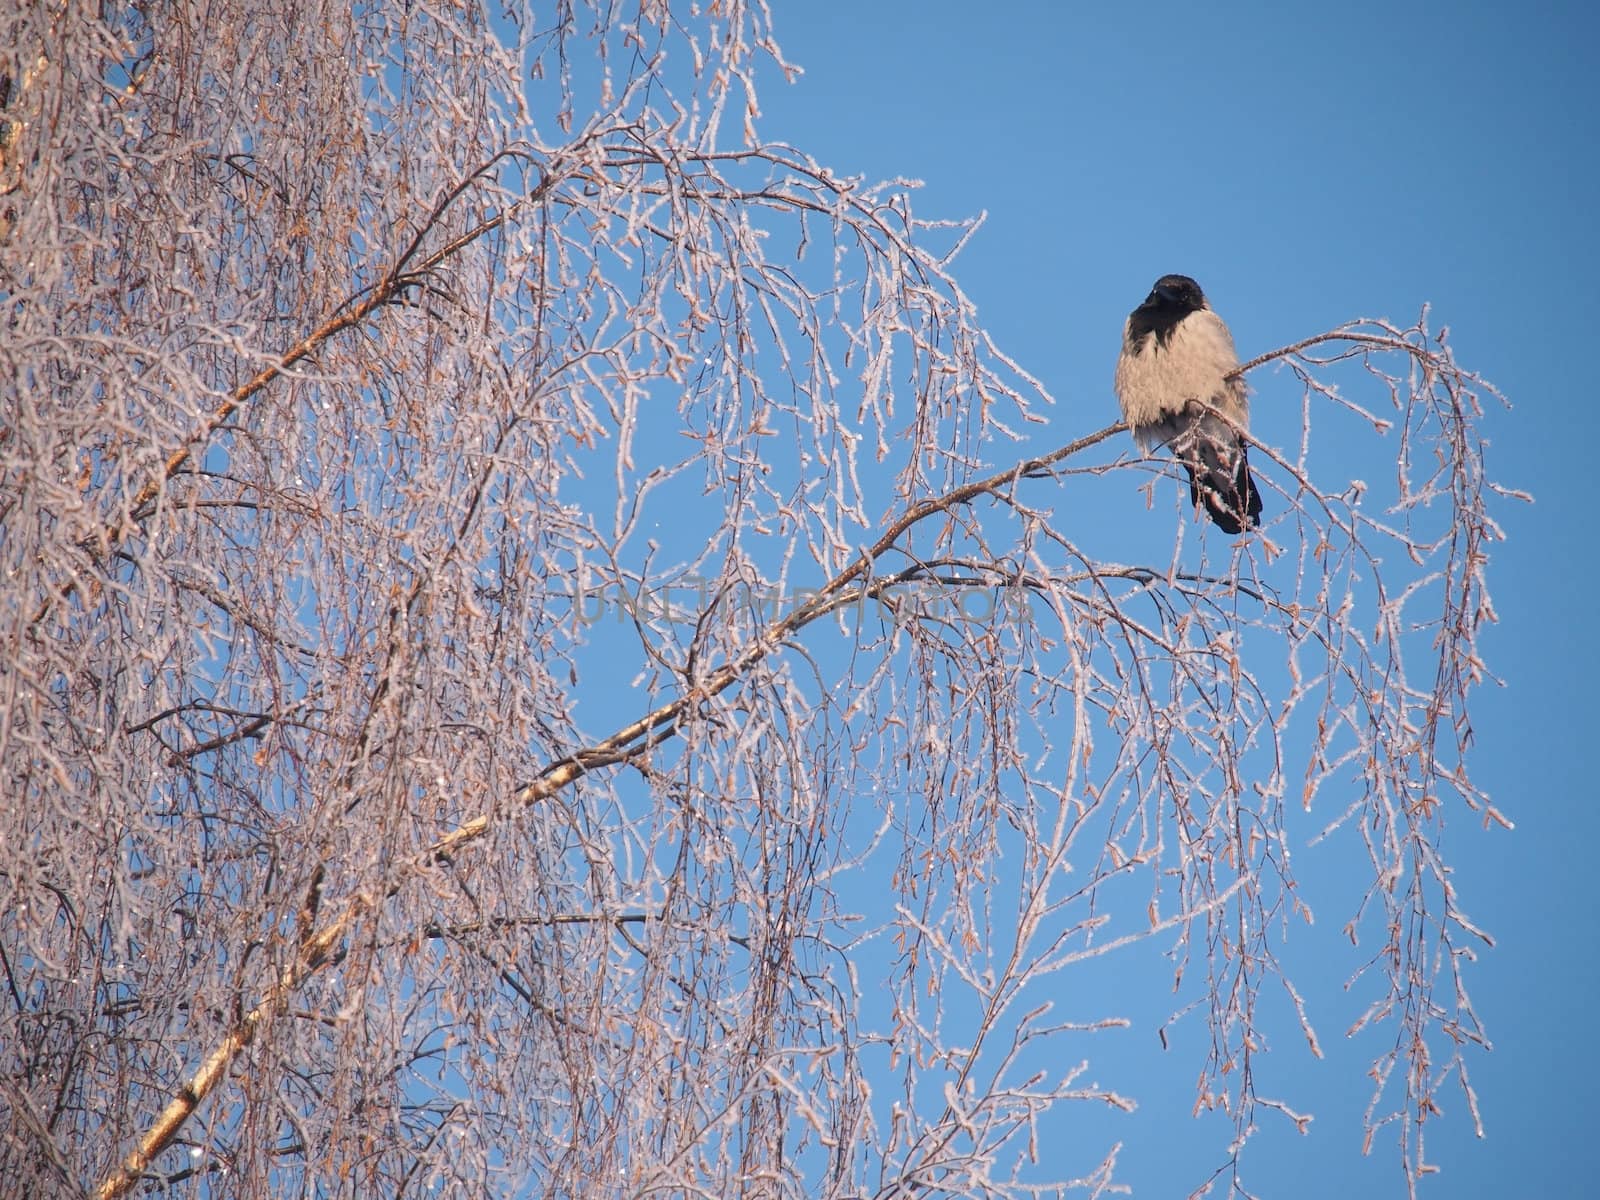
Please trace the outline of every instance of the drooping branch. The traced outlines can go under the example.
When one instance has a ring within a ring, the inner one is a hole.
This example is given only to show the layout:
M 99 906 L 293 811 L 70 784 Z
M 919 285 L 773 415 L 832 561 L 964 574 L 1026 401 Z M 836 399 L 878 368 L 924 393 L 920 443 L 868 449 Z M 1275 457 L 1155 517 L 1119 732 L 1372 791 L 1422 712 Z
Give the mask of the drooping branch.
M 353 296 L 312 330 L 278 354 L 272 362 L 233 390 L 184 442 L 167 453 L 160 470 L 138 487 L 125 505 L 123 515 L 105 524 L 85 545 L 97 557 L 107 557 L 141 526 L 141 513 L 220 428 L 245 405 L 340 334 L 364 326 L 377 311 L 400 301 L 466 248 L 508 223 L 513 217 L 544 200 L 562 179 L 561 171 L 546 168 L 526 196 L 419 259 L 424 240 L 468 189 L 507 158 L 528 158 L 524 151 L 508 150 L 496 155 L 447 191 L 419 226 L 409 243 L 376 283 Z M 45 620 L 55 603 L 76 593 L 83 584 L 76 571 L 54 586 L 28 622 L 30 632 Z

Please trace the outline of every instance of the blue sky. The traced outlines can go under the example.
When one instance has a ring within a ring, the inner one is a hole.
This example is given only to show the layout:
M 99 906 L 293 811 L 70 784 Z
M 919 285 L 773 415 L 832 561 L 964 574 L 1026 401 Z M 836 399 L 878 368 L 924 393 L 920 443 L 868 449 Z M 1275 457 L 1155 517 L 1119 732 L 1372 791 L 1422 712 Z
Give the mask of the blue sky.
M 1388 316 L 1405 325 L 1430 301 L 1435 324 L 1449 324 L 1458 359 L 1500 387 L 1514 408 L 1488 414 L 1490 475 L 1537 498 L 1494 510 L 1509 538 L 1495 550 L 1489 581 L 1501 621 L 1483 643 L 1505 686 L 1478 693 L 1476 774 L 1518 828 L 1486 834 L 1464 808 L 1448 820 L 1444 841 L 1467 912 L 1498 939 L 1469 977 L 1496 1051 L 1472 1060 L 1489 1136 L 1478 1142 L 1459 1099 L 1429 1133 L 1429 1158 L 1445 1169 L 1424 1196 L 1584 1195 L 1595 1174 L 1586 1099 L 1599 1068 L 1586 1018 L 1594 990 L 1593 888 L 1583 878 L 1600 830 L 1583 753 L 1593 719 L 1594 644 L 1574 635 L 1595 605 L 1586 567 L 1589 455 L 1598 431 L 1584 373 L 1594 341 L 1586 299 L 1600 279 L 1593 206 L 1600 114 L 1586 73 L 1600 29 L 1591 10 L 1573 4 L 1513 12 L 1499 5 L 1099 5 L 931 0 L 775 5 L 778 41 L 806 76 L 788 88 L 770 71 L 760 87 L 764 134 L 794 143 L 841 173 L 921 178 L 921 216 L 989 215 L 957 271 L 998 344 L 1048 385 L 1059 406 L 1031 444 L 1043 451 L 1115 418 L 1109 382 L 1121 320 L 1159 274 L 1176 270 L 1199 278 L 1247 357 L 1360 316 Z M 1322 1029 L 1328 1061 L 1306 1064 L 1294 1095 L 1318 1113 L 1311 1136 L 1263 1142 L 1246 1179 L 1268 1196 L 1404 1195 L 1393 1151 L 1383 1139 L 1362 1159 L 1359 1126 L 1372 1045 L 1346 1048 L 1341 1029 Z M 1217 1143 L 1188 1118 L 1193 1073 L 1168 1062 L 1127 1136 L 1122 1174 L 1141 1196 L 1173 1195 L 1196 1180 L 1190 1142 Z M 1257 375 L 1253 412 L 1258 437 L 1296 436 L 1299 389 L 1284 376 Z

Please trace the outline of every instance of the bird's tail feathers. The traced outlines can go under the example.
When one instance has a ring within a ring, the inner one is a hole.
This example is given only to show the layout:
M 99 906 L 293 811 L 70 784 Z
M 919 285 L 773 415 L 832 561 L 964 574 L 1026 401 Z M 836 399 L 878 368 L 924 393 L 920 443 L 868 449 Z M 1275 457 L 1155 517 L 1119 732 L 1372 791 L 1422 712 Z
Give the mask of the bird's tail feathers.
M 1216 444 L 1201 437 L 1193 459 L 1185 458 L 1184 465 L 1189 477 L 1192 503 L 1204 506 L 1212 521 L 1228 535 L 1238 535 L 1247 528 L 1257 526 L 1262 508 L 1261 497 L 1249 471 L 1245 446 L 1242 442 L 1237 445 L 1237 455 L 1223 455 Z

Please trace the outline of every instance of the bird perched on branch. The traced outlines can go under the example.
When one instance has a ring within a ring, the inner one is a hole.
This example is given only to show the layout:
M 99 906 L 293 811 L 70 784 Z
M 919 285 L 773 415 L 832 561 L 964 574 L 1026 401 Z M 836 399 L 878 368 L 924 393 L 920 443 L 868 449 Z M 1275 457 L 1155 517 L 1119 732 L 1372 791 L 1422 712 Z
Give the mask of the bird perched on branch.
M 1212 520 L 1229 535 L 1258 524 L 1262 501 L 1248 469 L 1246 444 L 1240 432 L 1248 426 L 1247 391 L 1242 379 L 1226 377 L 1239 365 L 1231 334 L 1222 319 L 1210 308 L 1199 285 L 1188 276 L 1172 274 L 1158 279 L 1147 298 L 1128 316 L 1114 382 L 1123 415 L 1140 449 L 1148 454 L 1160 445 L 1167 444 L 1189 475 L 1192 502 L 1203 505 Z

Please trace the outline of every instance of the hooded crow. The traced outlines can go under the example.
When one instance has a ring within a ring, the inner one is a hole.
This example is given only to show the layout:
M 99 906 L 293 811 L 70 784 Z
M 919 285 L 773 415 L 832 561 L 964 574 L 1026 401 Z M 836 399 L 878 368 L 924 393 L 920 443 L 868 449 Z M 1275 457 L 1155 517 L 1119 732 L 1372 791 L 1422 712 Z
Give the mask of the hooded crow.
M 1147 298 L 1127 318 L 1114 384 L 1123 416 L 1141 450 L 1147 454 L 1161 445 L 1168 445 L 1189 476 L 1192 502 L 1204 506 L 1211 519 L 1230 536 L 1260 523 L 1261 499 L 1248 467 L 1245 441 L 1228 422 L 1242 430 L 1248 426 L 1247 394 L 1243 380 L 1226 378 L 1239 365 L 1231 334 L 1192 277 L 1172 274 L 1158 279 Z

